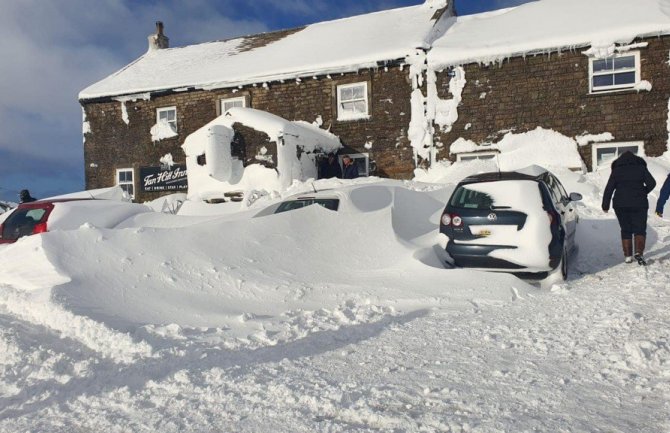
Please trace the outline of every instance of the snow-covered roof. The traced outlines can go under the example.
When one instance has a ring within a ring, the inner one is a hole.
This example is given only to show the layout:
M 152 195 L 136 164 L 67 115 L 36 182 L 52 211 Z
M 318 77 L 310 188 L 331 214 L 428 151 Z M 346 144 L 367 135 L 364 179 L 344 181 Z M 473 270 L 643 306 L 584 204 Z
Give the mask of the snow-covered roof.
M 447 20 L 446 13 L 441 16 L 435 13 L 446 5 L 445 1 L 429 0 L 424 4 L 313 24 L 300 29 L 168 49 L 150 51 L 126 67 L 80 92 L 79 99 L 89 99 L 181 88 L 218 88 L 329 73 L 354 71 L 363 68 L 377 66 L 377 62 L 403 58 L 416 48 L 427 48 L 433 35 L 436 16 L 440 16 L 438 25 Z
M 430 65 L 436 69 L 467 63 L 491 63 L 509 57 L 531 53 L 560 50 L 575 47 L 591 46 L 597 49 L 610 47 L 616 43 L 629 43 L 637 37 L 666 34 L 670 32 L 670 0 L 540 0 L 527 3 L 517 7 L 474 15 L 458 17 L 456 23 L 435 41 L 428 57 Z

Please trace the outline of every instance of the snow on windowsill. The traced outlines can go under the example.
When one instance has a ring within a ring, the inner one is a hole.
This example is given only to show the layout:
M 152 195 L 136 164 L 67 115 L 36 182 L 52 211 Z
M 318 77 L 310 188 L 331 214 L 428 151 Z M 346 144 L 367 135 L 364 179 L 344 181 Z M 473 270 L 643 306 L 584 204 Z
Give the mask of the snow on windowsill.
M 150 131 L 153 143 L 165 139 L 176 137 L 178 133 L 174 131 L 168 123 L 164 121 L 160 121 L 153 125 Z
M 365 115 L 356 115 L 342 116 L 338 116 L 337 120 L 338 122 L 342 122 L 360 120 L 369 120 L 372 116 L 368 114 L 363 114 Z

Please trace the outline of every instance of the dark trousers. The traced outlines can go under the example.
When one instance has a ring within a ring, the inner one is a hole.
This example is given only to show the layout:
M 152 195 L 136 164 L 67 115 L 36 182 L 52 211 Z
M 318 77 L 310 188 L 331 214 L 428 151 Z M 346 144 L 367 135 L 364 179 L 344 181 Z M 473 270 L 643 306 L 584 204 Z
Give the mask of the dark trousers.
M 621 235 L 622 239 L 631 239 L 632 235 L 646 235 L 647 218 L 648 208 L 615 208 L 614 210 L 618 220 L 621 230 Z

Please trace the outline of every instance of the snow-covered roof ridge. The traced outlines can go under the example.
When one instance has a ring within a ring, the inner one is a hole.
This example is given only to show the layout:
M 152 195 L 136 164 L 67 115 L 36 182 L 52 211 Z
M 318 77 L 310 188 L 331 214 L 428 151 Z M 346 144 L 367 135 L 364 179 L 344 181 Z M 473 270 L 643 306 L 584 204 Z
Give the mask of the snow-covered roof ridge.
M 537 0 L 517 7 L 457 18 L 456 23 L 435 41 L 428 57 L 429 65 L 436 69 L 469 63 L 491 63 L 511 57 L 542 52 L 550 52 L 579 47 L 608 47 L 618 43 L 626 44 L 640 37 L 670 34 L 670 0 Z
M 442 28 L 452 13 L 435 13 L 445 7 L 446 0 L 430 0 L 423 4 L 316 23 L 306 27 L 180 47 L 157 50 L 147 53 L 117 72 L 81 91 L 78 99 L 83 100 L 182 88 L 213 89 L 333 73 L 350 72 L 369 67 L 378 67 L 377 62 L 401 59 L 417 48 L 428 48 L 436 36 L 434 27 Z M 255 46 L 254 40 L 270 36 L 268 41 Z

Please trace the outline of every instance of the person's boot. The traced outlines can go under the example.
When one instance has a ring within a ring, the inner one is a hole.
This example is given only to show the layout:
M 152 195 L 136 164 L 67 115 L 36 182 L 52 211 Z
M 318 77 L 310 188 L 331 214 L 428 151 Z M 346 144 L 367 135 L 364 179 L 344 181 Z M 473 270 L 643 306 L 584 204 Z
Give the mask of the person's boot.
M 643 255 L 645 247 L 646 239 L 646 235 L 634 235 L 635 247 L 635 253 L 634 257 L 637 261 L 639 265 L 646 266 L 646 262 Z
M 628 238 L 629 239 L 622 239 L 622 246 L 625 259 L 625 263 L 632 263 L 633 257 L 633 243 L 632 239 Z

